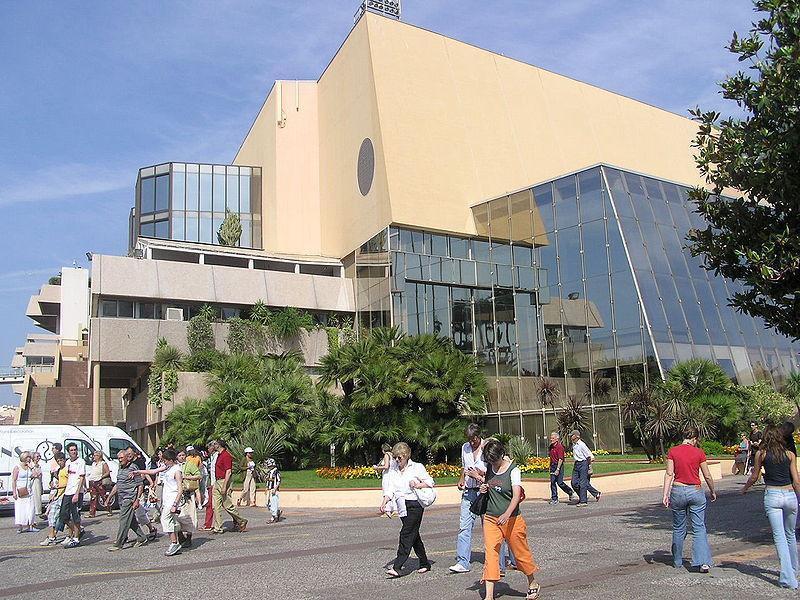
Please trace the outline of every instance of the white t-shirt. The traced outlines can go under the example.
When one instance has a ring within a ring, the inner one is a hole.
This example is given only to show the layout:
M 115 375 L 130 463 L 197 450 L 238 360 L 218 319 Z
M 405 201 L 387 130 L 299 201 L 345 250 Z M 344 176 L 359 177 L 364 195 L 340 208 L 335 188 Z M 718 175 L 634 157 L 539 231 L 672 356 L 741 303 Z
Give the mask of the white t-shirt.
M 521 471 L 519 467 L 515 467 L 510 473 L 510 477 L 512 486 L 521 486 Z
M 80 478 L 86 476 L 86 464 L 84 460 L 78 457 L 75 461 L 68 459 L 66 463 L 66 467 L 68 471 L 68 479 L 66 488 L 64 493 L 68 496 L 76 494 L 80 491 Z
M 487 468 L 483 455 L 483 447 L 484 443 L 482 440 L 481 446 L 477 453 L 477 459 L 469 442 L 468 442 L 462 446 L 462 465 L 465 472 L 468 469 L 473 467 L 485 472 Z M 474 488 L 476 489 L 480 487 L 480 482 L 471 477 L 465 477 L 465 488 Z
M 252 461 L 248 461 L 247 466 L 247 470 L 252 474 L 255 468 L 255 462 L 251 460 Z
M 176 475 L 181 472 L 182 469 L 180 464 L 175 463 L 165 471 L 162 472 L 163 491 L 162 500 L 163 511 L 168 511 L 174 503 L 178 496 L 179 492 L 179 488 Z

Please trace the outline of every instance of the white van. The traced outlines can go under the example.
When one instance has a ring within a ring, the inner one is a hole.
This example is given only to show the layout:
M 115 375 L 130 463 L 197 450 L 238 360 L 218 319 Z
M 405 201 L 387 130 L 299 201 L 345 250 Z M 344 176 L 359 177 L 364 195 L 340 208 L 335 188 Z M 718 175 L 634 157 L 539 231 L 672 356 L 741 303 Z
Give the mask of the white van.
M 11 425 L 0 427 L 0 506 L 13 506 L 13 492 L 11 488 L 11 473 L 14 466 L 18 464 L 18 457 L 24 451 L 39 452 L 45 465 L 53 458 L 55 443 L 60 443 L 66 455 L 65 447 L 69 443 L 77 444 L 79 456 L 87 462 L 87 476 L 92 460 L 92 455 L 95 450 L 100 450 L 108 462 L 112 479 L 115 483 L 118 469 L 118 462 L 116 458 L 118 451 L 130 446 L 138 449 L 145 456 L 145 460 L 150 461 L 148 457 L 126 432 L 116 427 L 108 426 L 42 425 Z M 49 480 L 46 475 L 43 479 L 45 501 L 49 490 Z

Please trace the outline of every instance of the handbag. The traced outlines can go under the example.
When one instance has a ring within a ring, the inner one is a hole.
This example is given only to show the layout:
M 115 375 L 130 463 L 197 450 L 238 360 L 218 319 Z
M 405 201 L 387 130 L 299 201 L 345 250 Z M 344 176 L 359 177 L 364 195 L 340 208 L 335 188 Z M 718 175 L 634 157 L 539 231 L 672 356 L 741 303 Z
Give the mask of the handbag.
M 199 484 L 200 484 L 199 480 L 193 480 L 183 479 L 183 485 L 184 491 L 189 492 L 193 492 L 199 489 Z
M 431 506 L 436 501 L 437 497 L 437 493 L 435 488 L 414 488 L 415 494 L 420 505 L 424 508 Z
M 28 488 L 27 487 L 23 487 L 21 488 L 17 488 L 17 494 L 18 498 L 25 498 L 29 496 L 30 492 Z
M 488 494 L 484 494 L 480 493 L 477 497 L 471 504 L 469 509 L 471 513 L 480 516 L 484 515 L 486 513 L 488 505 Z

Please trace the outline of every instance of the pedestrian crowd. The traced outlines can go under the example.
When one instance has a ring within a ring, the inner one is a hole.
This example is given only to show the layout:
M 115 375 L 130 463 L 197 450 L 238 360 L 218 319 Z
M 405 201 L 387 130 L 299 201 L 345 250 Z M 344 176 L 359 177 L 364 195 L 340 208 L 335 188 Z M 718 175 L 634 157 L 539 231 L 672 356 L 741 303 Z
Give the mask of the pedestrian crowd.
M 16 527 L 19 533 L 39 531 L 37 519 L 47 519 L 47 535 L 40 545 L 47 546 L 60 543 L 67 548 L 77 547 L 86 532 L 80 522 L 85 493 L 89 495 L 88 516 L 95 517 L 98 510 L 112 515 L 115 502 L 118 508 L 118 532 L 108 550 L 114 552 L 128 546 L 130 531 L 135 535 L 131 547 L 140 547 L 158 537 L 157 523 L 170 542 L 165 554 L 171 556 L 192 545 L 193 532 L 199 529 L 222 535 L 226 515 L 233 519 L 235 532 L 246 532 L 248 521 L 236 509 L 243 501 L 246 506 L 256 506 L 256 469 L 252 448 L 245 448 L 245 481 L 243 493 L 235 506 L 231 500 L 235 462 L 224 440 L 211 440 L 205 449 L 199 450 L 191 446 L 176 449 L 172 445 L 158 449 L 148 464 L 138 449 L 132 446 L 119 451 L 114 458 L 118 461 L 116 482 L 112 482 L 112 471 L 102 452 L 94 451 L 91 464 L 80 457 L 76 443 L 54 444 L 53 460 L 44 465 L 38 452 L 21 451 L 18 464 L 12 469 L 12 481 Z M 264 460 L 267 492 L 266 508 L 270 511 L 269 524 L 280 521 L 280 472 L 273 458 Z M 42 502 L 44 488 L 49 489 L 47 505 Z
M 156 522 L 170 541 L 165 554 L 170 557 L 191 546 L 193 531 L 200 529 L 222 535 L 226 516 L 233 520 L 234 531 L 247 532 L 248 520 L 239 513 L 238 506 L 256 506 L 256 480 L 265 474 L 269 523 L 279 522 L 281 474 L 273 458 L 266 459 L 258 470 L 252 447 L 245 448 L 241 471 L 244 475 L 243 490 L 234 506 L 231 496 L 236 461 L 223 440 L 211 440 L 204 449 L 159 447 L 149 464 L 135 446 L 119 451 L 116 483 L 112 483 L 111 470 L 101 451 L 93 454 L 91 466 L 79 457 L 76 444 L 56 445 L 52 460 L 45 464 L 39 453 L 23 451 L 12 473 L 16 528 L 21 533 L 37 530 L 37 517 L 47 519 L 48 533 L 41 545 L 63 544 L 67 549 L 79 546 L 85 531 L 80 522 L 84 492 L 89 491 L 89 516 L 95 516 L 98 509 L 111 514 L 116 501 L 118 508 L 118 532 L 108 551 L 119 551 L 128 545 L 130 531 L 136 536 L 130 547 L 139 547 L 158 537 Z M 538 570 L 528 540 L 526 522 L 519 509 L 525 498 L 520 469 L 497 438 L 482 438 L 480 426 L 473 423 L 466 428 L 461 458 L 459 530 L 455 542 L 455 563 L 448 568 L 453 574 L 468 573 L 472 568 L 472 537 L 475 524 L 481 523 L 484 546 L 482 578 L 486 600 L 493 600 L 495 584 L 513 568 L 527 578 L 526 600 L 538 599 L 541 589 L 535 575 Z M 793 423 L 761 429 L 753 422 L 749 433 L 743 433 L 736 452 L 734 473 L 749 476 L 741 492 L 745 494 L 763 479 L 765 512 L 780 562 L 779 585 L 798 590 L 797 516 L 800 491 Z M 691 531 L 693 538 L 690 566 L 699 573 L 709 573 L 714 564 L 706 527 L 707 501 L 717 501 L 715 485 L 696 429 L 687 428 L 682 441 L 667 452 L 662 502 L 672 515 L 672 563 L 682 568 L 684 540 Z M 381 515 L 402 521 L 395 559 L 385 567 L 389 578 L 400 577 L 412 550 L 418 559 L 417 574 L 425 574 L 432 569 L 421 534 L 424 512 L 438 499 L 434 481 L 422 463 L 412 460 L 412 448 L 405 442 L 382 446 L 382 460 L 373 468 L 382 475 Z M 576 508 L 587 508 L 589 495 L 598 503 L 602 493 L 591 484 L 595 456 L 577 430 L 570 433 L 572 469 L 570 485 L 565 482 L 568 455 L 558 433 L 550 433 L 550 506 L 560 505 L 559 490 Z M 49 503 L 42 504 L 44 480 L 49 482 Z

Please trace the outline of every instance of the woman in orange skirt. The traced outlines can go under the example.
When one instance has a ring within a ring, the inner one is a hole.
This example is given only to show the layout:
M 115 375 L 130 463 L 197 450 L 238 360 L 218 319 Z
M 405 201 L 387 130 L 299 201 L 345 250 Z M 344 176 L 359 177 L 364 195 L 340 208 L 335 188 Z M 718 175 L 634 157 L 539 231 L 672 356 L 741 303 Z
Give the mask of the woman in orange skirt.
M 540 593 L 540 585 L 534 577 L 539 568 L 534 561 L 527 541 L 525 520 L 520 514 L 519 509 L 522 493 L 520 469 L 506 456 L 507 452 L 503 444 L 493 438 L 486 442 L 483 452 L 488 468 L 484 482 L 480 488 L 480 493 L 488 495 L 486 510 L 483 521 L 485 556 L 483 579 L 486 589 L 485 600 L 494 600 L 494 584 L 500 580 L 499 554 L 502 543 L 506 541 L 516 560 L 518 570 L 527 575 L 528 585 L 526 600 L 536 600 Z

